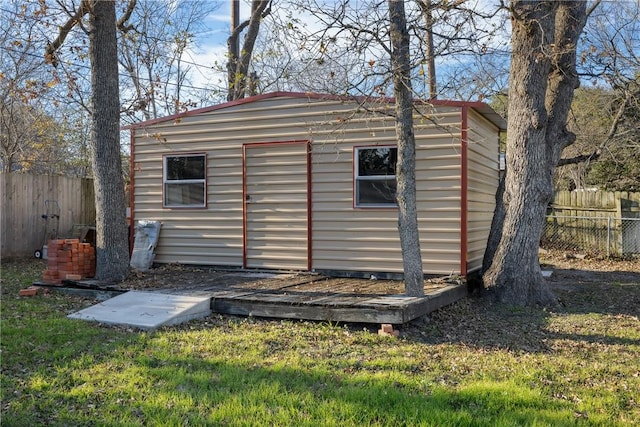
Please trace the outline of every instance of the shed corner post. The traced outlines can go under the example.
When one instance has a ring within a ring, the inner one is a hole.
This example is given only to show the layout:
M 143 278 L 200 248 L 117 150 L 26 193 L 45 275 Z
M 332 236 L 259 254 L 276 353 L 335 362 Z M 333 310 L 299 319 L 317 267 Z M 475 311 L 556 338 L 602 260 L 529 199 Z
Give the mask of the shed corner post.
M 135 193 L 135 153 L 134 149 L 135 139 L 135 130 L 132 126 L 130 129 L 130 153 L 129 166 L 130 168 L 129 195 L 129 256 L 131 257 L 134 245 L 135 231 Z
M 466 278 L 467 272 L 468 229 L 467 221 L 468 197 L 468 112 L 468 106 L 464 104 L 461 108 L 461 133 L 460 137 L 461 153 L 461 174 L 460 176 L 461 182 L 460 227 L 460 234 L 461 238 L 460 247 L 460 275 Z

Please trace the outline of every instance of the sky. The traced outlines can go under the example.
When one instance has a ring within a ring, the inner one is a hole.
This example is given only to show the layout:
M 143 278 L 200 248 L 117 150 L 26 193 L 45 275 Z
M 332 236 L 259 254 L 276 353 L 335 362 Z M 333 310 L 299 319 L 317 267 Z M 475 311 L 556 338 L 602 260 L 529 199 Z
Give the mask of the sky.
M 231 0 L 212 0 L 211 3 L 218 7 L 215 12 L 204 18 L 204 23 L 208 29 L 201 39 L 199 47 L 190 52 L 192 62 L 209 67 L 215 63 L 226 64 L 226 40 L 229 34 L 230 24 L 230 10 Z M 209 68 L 197 67 L 199 71 L 193 75 L 194 86 L 198 86 L 212 79 L 225 80 L 225 75 L 213 73 Z M 474 4 L 475 9 L 485 11 L 494 10 L 501 0 L 470 0 L 467 4 Z M 503 48 L 508 47 L 509 41 L 508 19 L 502 32 L 491 42 L 495 45 L 499 45 Z M 240 0 L 241 20 L 248 19 L 250 10 L 249 0 Z M 302 26 L 309 28 L 320 27 L 313 18 L 302 15 L 295 16 L 302 20 Z M 447 60 L 453 62 L 458 61 L 460 57 L 450 57 L 448 58 L 440 58 L 437 67 L 443 70 L 448 66 Z M 640 4 L 640 0 L 604 0 L 600 9 L 607 5 L 611 5 L 620 2 Z M 283 14 L 277 0 L 276 5 L 273 9 L 272 14 Z M 353 8 L 358 5 L 359 0 L 351 0 L 350 4 Z M 411 7 L 414 2 L 407 2 L 407 7 Z M 333 0 L 325 0 L 330 2 Z
M 231 0 L 210 0 L 217 8 L 214 12 L 204 18 L 204 24 L 207 30 L 198 36 L 198 46 L 192 50 L 189 54 L 193 63 L 203 65 L 209 67 L 216 63 L 221 64 L 226 64 L 226 57 L 227 49 L 226 42 L 230 34 L 231 22 Z M 195 87 L 199 85 L 195 83 L 201 82 L 205 79 L 214 78 L 220 78 L 225 79 L 226 77 L 219 73 L 206 72 L 202 69 L 202 73 L 194 73 L 193 79 Z M 249 19 L 250 15 L 250 5 L 248 0 L 240 0 L 240 22 Z M 310 26 L 314 24 L 310 20 L 305 23 L 305 26 Z M 279 13 L 279 9 L 275 8 L 272 11 L 273 14 Z M 299 16 L 303 21 L 305 20 L 305 16 Z
M 231 0 L 226 1 L 218 0 L 212 0 L 211 3 L 216 3 L 217 9 L 211 14 L 203 18 L 204 24 L 206 31 L 198 35 L 198 45 L 189 51 L 187 60 L 200 66 L 193 66 L 193 72 L 191 80 L 191 84 L 196 87 L 205 87 L 207 81 L 213 80 L 224 79 L 224 75 L 213 71 L 211 67 L 215 64 L 224 64 L 226 61 L 226 41 L 230 32 L 230 4 Z M 247 5 L 241 1 L 241 17 L 244 18 L 249 15 L 249 9 Z
M 200 66 L 194 66 L 194 71 L 191 80 L 193 86 L 198 87 L 205 86 L 205 82 L 213 80 L 224 82 L 226 77 L 223 73 L 215 72 L 209 68 L 215 64 L 226 64 L 226 41 L 230 33 L 231 19 L 231 0 L 210 0 L 218 8 L 204 19 L 204 24 L 207 28 L 206 32 L 198 36 L 199 45 L 189 52 L 189 61 Z M 494 9 L 500 0 L 473 0 L 469 3 L 474 3 L 476 8 L 480 10 Z M 311 16 L 297 15 L 295 16 L 302 21 L 301 26 L 307 29 L 319 28 L 319 24 Z M 240 0 L 240 22 L 250 17 L 250 5 L 248 0 Z M 272 14 L 284 13 L 277 7 L 277 0 L 276 5 L 272 10 Z M 358 0 L 350 2 L 354 8 L 358 4 Z

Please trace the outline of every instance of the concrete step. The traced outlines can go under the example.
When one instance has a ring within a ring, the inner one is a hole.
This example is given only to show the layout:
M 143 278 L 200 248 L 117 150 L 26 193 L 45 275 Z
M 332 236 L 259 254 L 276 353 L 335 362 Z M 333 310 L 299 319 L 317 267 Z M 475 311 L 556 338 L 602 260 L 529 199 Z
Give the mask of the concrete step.
M 153 330 L 163 326 L 176 325 L 193 319 L 206 317 L 211 314 L 211 298 L 207 296 L 192 296 L 165 294 L 154 292 L 129 291 L 67 316 L 68 318 L 99 322 L 107 324 L 129 326 L 145 330 Z

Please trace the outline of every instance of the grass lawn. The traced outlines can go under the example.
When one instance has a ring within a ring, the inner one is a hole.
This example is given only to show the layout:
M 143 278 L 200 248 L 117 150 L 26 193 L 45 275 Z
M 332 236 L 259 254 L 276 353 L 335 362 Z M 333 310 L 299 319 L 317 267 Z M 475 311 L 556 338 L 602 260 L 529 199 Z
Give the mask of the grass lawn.
M 554 311 L 505 307 L 484 298 L 469 298 L 432 314 L 429 319 L 404 326 L 399 338 L 377 336 L 374 326 L 267 320 L 217 316 L 149 333 L 70 320 L 65 315 L 94 303 L 90 300 L 56 293 L 21 299 L 17 291 L 40 277 L 45 265 L 42 261 L 26 260 L 2 263 L 1 350 L 1 426 L 53 425 L 58 426 L 181 426 L 185 425 L 282 426 L 569 426 L 581 425 L 626 426 L 640 423 L 640 283 L 604 282 L 564 283 L 556 290 L 566 306 Z

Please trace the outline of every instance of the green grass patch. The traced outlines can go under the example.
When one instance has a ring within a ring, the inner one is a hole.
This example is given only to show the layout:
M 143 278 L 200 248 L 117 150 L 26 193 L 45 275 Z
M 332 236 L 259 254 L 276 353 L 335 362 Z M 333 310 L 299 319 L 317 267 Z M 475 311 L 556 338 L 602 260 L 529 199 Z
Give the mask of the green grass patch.
M 430 322 L 405 326 L 399 339 L 379 336 L 366 326 L 289 321 L 271 321 L 217 316 L 149 333 L 70 320 L 65 315 L 92 304 L 91 300 L 55 293 L 28 298 L 18 298 L 18 291 L 38 278 L 45 266 L 41 261 L 26 260 L 2 264 L 1 371 L 2 425 L 147 426 L 220 425 L 243 426 L 270 425 L 323 426 L 574 426 L 578 425 L 625 426 L 640 420 L 640 324 L 636 312 L 615 309 L 640 292 L 640 286 L 607 284 L 607 306 L 598 306 L 597 288 L 577 288 L 570 293 L 580 310 L 564 309 L 554 312 L 532 309 L 513 309 L 482 299 L 468 299 L 434 313 Z

